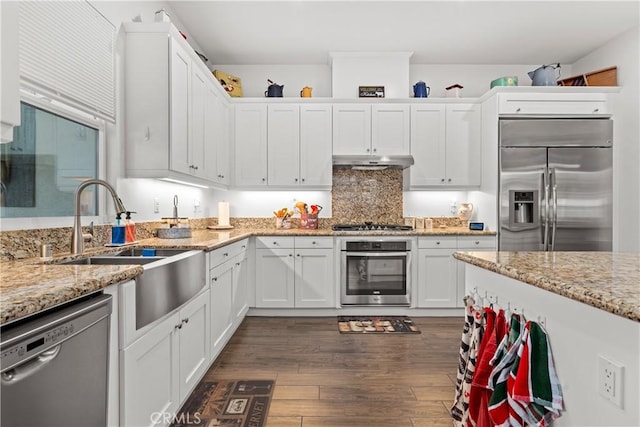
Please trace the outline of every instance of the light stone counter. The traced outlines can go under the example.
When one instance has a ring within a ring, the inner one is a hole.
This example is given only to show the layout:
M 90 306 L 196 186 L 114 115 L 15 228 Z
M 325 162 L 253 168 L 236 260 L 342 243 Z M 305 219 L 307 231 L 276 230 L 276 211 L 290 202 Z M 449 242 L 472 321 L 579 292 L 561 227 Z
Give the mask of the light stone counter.
M 455 252 L 454 258 L 476 266 L 566 297 L 640 323 L 640 253 L 590 252 Z
M 63 261 L 119 251 L 121 248 L 94 248 L 87 250 L 82 255 L 58 254 L 50 261 L 42 261 L 38 258 L 0 261 L 0 324 L 7 323 L 100 290 L 109 285 L 132 279 L 143 273 L 143 267 L 135 265 L 58 265 Z M 288 229 L 248 228 L 236 228 L 228 230 L 219 230 L 207 229 L 193 230 L 191 238 L 179 239 L 170 239 L 148 238 L 130 246 L 196 249 L 209 251 L 252 236 L 280 235 L 287 236 L 382 236 L 398 235 L 409 236 L 474 235 L 495 235 L 495 232 L 479 232 L 457 227 L 436 228 L 431 231 L 420 230 L 401 232 L 376 231 L 366 232 L 335 232 L 328 228 L 311 230 L 295 228 Z

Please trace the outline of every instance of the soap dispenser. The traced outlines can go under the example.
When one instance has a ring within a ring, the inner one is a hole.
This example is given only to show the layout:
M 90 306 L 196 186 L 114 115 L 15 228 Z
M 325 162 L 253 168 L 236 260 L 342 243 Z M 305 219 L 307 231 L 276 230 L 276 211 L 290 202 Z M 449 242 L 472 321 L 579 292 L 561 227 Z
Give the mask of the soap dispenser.
M 136 237 L 135 224 L 132 220 L 131 218 L 131 214 L 136 212 L 127 211 L 126 213 L 125 211 L 126 216 L 125 217 L 125 243 L 132 243 L 136 241 Z
M 125 227 L 122 222 L 121 213 L 117 213 L 115 222 L 112 227 L 112 244 L 125 244 Z

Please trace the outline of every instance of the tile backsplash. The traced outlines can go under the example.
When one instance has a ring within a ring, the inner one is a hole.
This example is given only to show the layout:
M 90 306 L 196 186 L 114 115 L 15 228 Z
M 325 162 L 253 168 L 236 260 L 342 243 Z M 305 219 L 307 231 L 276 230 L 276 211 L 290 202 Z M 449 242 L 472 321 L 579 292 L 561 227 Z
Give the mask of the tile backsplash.
M 332 202 L 332 217 L 343 223 L 361 223 L 365 221 L 388 224 L 403 223 L 403 171 L 398 169 L 374 170 L 359 170 L 334 168 L 333 175 Z

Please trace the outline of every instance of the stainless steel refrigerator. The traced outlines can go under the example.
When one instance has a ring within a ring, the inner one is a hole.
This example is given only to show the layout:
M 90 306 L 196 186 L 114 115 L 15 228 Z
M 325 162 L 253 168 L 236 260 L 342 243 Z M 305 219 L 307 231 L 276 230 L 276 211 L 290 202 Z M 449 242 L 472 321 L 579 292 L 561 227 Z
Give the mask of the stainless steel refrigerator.
M 500 150 L 499 157 L 499 228 L 498 233 L 499 251 L 612 251 L 612 120 L 603 118 L 595 119 L 532 119 L 501 119 L 499 123 Z

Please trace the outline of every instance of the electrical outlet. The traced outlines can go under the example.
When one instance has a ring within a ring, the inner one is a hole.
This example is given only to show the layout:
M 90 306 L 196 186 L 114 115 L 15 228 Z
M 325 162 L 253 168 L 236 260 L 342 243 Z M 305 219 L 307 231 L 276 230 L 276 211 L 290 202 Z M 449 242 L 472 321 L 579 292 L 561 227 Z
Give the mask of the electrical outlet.
M 153 211 L 155 213 L 159 213 L 160 208 L 159 204 L 159 200 L 158 198 L 154 198 Z
M 621 365 L 608 359 L 601 355 L 599 355 L 598 362 L 598 384 L 599 394 L 606 399 L 610 401 L 617 406 L 621 408 L 623 407 L 623 383 L 624 367 Z
M 457 202 L 456 200 L 452 200 L 450 204 L 450 213 L 454 215 L 457 214 L 457 210 L 458 210 L 457 206 Z
M 199 212 L 201 204 L 199 199 L 194 199 L 194 211 L 195 213 Z

